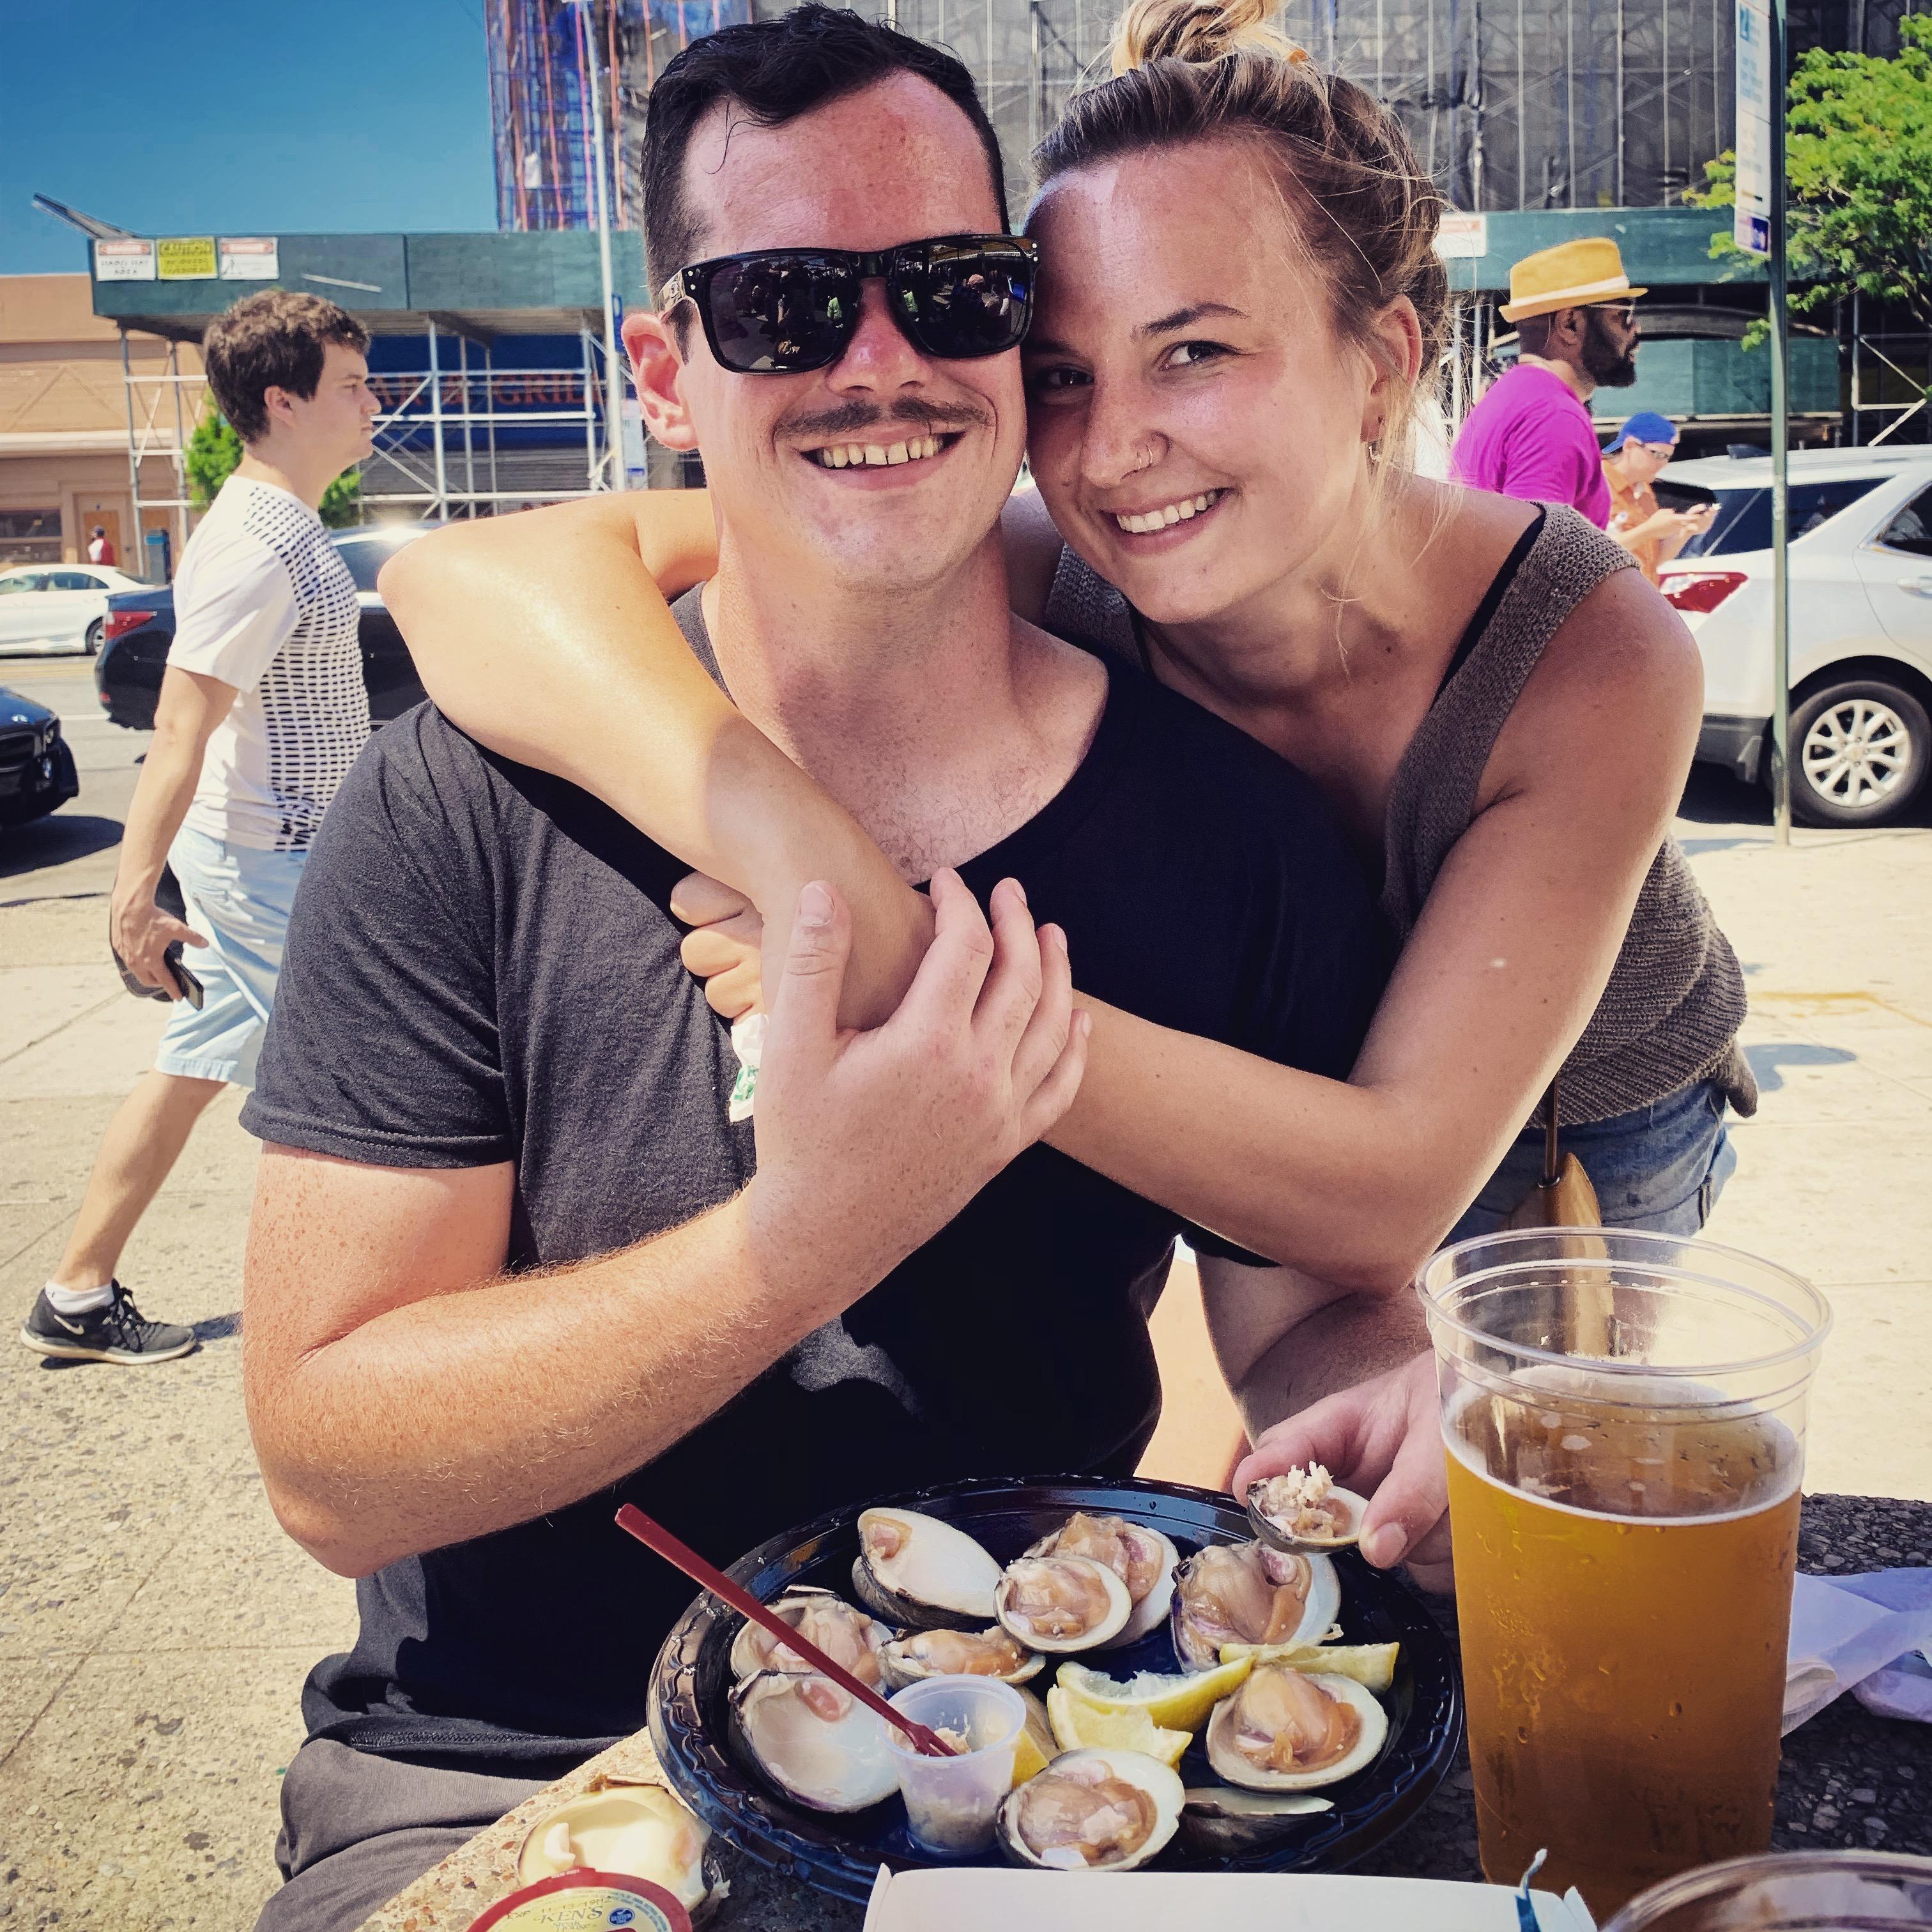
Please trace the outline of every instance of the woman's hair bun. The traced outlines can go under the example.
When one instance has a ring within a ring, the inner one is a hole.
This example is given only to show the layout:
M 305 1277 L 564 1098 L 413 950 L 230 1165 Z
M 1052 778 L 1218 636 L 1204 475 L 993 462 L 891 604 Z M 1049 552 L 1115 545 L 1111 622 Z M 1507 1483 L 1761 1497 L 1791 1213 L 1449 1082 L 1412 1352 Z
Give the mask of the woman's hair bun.
M 1207 64 L 1232 53 L 1250 50 L 1298 64 L 1310 58 L 1305 50 L 1270 22 L 1270 0 L 1132 0 L 1116 28 L 1111 50 L 1111 69 L 1116 76 L 1160 59 L 1174 59 L 1196 64 Z

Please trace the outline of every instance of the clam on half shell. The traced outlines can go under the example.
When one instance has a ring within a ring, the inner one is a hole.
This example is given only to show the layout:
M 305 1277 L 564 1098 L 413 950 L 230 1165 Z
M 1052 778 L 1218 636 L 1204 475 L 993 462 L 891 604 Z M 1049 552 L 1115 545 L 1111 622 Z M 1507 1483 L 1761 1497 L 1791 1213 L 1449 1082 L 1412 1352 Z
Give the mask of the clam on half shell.
M 826 1590 L 800 1587 L 785 1592 L 770 1604 L 772 1612 L 866 1684 L 874 1687 L 882 1681 L 881 1655 L 894 1630 Z M 735 1682 L 766 1670 L 806 1673 L 812 1669 L 800 1654 L 783 1646 L 761 1625 L 747 1619 L 734 1639 L 729 1664 Z
M 1036 1652 L 1061 1654 L 1098 1648 L 1119 1634 L 1132 1615 L 1132 1600 L 1126 1586 L 1112 1569 L 1090 1558 L 1070 1556 L 1022 1556 L 1008 1566 L 994 1592 L 994 1605 L 999 1623 L 1018 1642 Z
M 811 1809 L 839 1814 L 862 1810 L 897 1792 L 898 1774 L 884 1720 L 823 1676 L 767 1671 L 744 1680 L 730 1694 L 730 1730 L 738 1744 L 770 1782 L 792 1800 Z
M 1252 1670 L 1240 1689 L 1217 1706 L 1208 1724 L 1205 1741 L 1209 1763 L 1216 1774 L 1231 1784 L 1264 1792 L 1297 1792 L 1336 1783 L 1372 1763 L 1388 1737 L 1388 1720 L 1381 1705 L 1366 1688 L 1346 1676 L 1306 1673 L 1276 1665 L 1262 1665 Z
M 1326 1636 L 1340 1606 L 1340 1582 L 1332 1560 L 1324 1556 L 1280 1552 L 1256 1541 L 1241 1545 L 1208 1545 L 1181 1564 L 1178 1572 L 1171 1620 L 1176 1654 L 1184 1669 L 1198 1672 L 1216 1666 L 1224 1642 L 1314 1645 Z
M 862 1603 L 886 1622 L 906 1629 L 982 1627 L 994 1618 L 993 1592 L 1001 1574 L 1000 1564 L 971 1536 L 939 1519 L 911 1510 L 874 1507 L 861 1513 L 856 1522 L 861 1550 L 852 1570 L 854 1587 Z
M 1367 1505 L 1365 1498 L 1334 1484 L 1319 1464 L 1258 1480 L 1250 1486 L 1245 1502 L 1250 1525 L 1257 1539 L 1275 1550 L 1301 1553 L 1326 1552 L 1357 1545 Z
M 1180 1842 L 1192 1852 L 1202 1856 L 1235 1857 L 1268 1850 L 1296 1835 L 1310 1816 L 1332 1811 L 1331 1801 L 1300 1792 L 1262 1792 L 1234 1786 L 1215 1785 L 1188 1788 L 1180 1828 Z
M 1165 1846 L 1178 1828 L 1185 1800 L 1181 1780 L 1174 1771 L 1152 1756 L 1129 1750 L 1090 1748 L 1062 1754 L 1032 1779 L 1017 1786 L 1001 1804 L 995 1833 L 1003 1852 L 1016 1863 L 1048 1870 L 1130 1870 L 1146 1864 Z
M 997 1624 L 982 1634 L 943 1628 L 910 1633 L 886 1642 L 879 1657 L 886 1683 L 894 1690 L 929 1677 L 954 1675 L 981 1676 L 1014 1686 L 1028 1682 L 1045 1667 L 1046 1657 L 1028 1648 Z
M 579 1868 L 618 1873 L 659 1884 L 676 1897 L 698 1922 L 724 1898 L 729 1887 L 714 1874 L 708 1854 L 710 1829 L 668 1790 L 657 1784 L 614 1780 L 602 1789 L 594 1789 L 544 1814 L 532 1825 L 519 1850 L 515 1878 L 520 1886 Z
M 1169 1613 L 1174 1589 L 1174 1576 L 1180 1558 L 1174 1544 L 1162 1532 L 1114 1516 L 1093 1516 L 1078 1511 L 1059 1530 L 1030 1546 L 1028 1556 L 1071 1555 L 1088 1556 L 1112 1568 L 1128 1586 L 1132 1606 L 1126 1624 L 1102 1647 L 1121 1648 L 1158 1628 Z

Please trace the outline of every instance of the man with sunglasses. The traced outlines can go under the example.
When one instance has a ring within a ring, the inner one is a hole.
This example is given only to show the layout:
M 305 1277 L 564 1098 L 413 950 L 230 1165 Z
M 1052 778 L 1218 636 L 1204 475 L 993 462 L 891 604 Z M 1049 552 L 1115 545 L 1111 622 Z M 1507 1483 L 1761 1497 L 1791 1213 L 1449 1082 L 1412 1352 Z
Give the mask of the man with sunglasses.
M 1035 1142 L 1069 1104 L 1082 1068 L 1068 950 L 1095 998 L 1330 1076 L 1346 1074 L 1380 992 L 1385 952 L 1364 878 L 1312 786 L 1249 738 L 1179 697 L 1012 618 L 995 524 L 1020 465 L 1025 416 L 1016 352 L 1031 304 L 1033 250 L 1008 233 L 997 145 L 965 70 L 950 56 L 853 14 L 816 6 L 700 40 L 667 69 L 651 100 L 643 187 L 661 308 L 625 330 L 650 427 L 670 447 L 702 449 L 718 525 L 718 574 L 678 610 L 697 659 L 932 897 L 936 934 L 904 1002 L 875 1031 L 836 1027 L 850 920 L 827 887 L 803 889 L 748 1120 L 730 1034 L 682 967 L 669 896 L 682 867 L 581 791 L 480 749 L 427 706 L 380 734 L 336 802 L 306 878 L 249 1127 L 266 1139 L 244 1301 L 245 1391 L 268 1493 L 284 1524 L 326 1564 L 358 1578 L 359 1640 L 308 1680 L 306 1742 L 283 1780 L 284 1887 L 262 1915 L 269 1932 L 346 1929 L 535 1786 L 645 1721 L 651 1661 L 691 1588 L 613 1526 L 628 1500 L 719 1562 L 833 1510 L 968 1474 L 1132 1471 L 1160 1408 L 1147 1322 L 1184 1221 Z M 1270 1389 L 1270 1418 L 1414 1351 L 1383 1315 L 1191 1230 L 1240 1388 Z
M 1602 237 L 1569 242 L 1525 257 L 1510 269 L 1510 301 L 1500 310 L 1504 320 L 1516 324 L 1519 350 L 1516 362 L 1484 394 L 1460 427 L 1451 454 L 1451 474 L 1470 486 L 1530 501 L 1570 505 L 1601 530 L 1610 523 L 1611 496 L 1588 405 L 1598 387 L 1625 388 L 1634 384 L 1640 331 L 1634 304 L 1647 290 L 1631 286 L 1616 242 Z

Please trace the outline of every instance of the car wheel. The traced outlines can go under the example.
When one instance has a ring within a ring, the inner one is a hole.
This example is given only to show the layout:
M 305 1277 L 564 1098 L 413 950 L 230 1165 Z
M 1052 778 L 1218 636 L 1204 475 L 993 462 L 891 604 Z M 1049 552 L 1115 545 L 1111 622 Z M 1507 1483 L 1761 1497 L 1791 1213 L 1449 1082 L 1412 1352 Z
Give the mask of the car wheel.
M 85 634 L 84 646 L 86 654 L 91 656 L 97 655 L 103 642 L 104 633 L 104 620 L 96 620 L 88 626 Z
M 1901 686 L 1879 679 L 1862 679 L 1828 686 L 1804 698 L 1795 709 L 1791 723 L 1792 809 L 1798 819 L 1813 825 L 1864 826 L 1888 824 L 1902 813 L 1922 787 L 1932 756 L 1932 722 L 1920 700 Z

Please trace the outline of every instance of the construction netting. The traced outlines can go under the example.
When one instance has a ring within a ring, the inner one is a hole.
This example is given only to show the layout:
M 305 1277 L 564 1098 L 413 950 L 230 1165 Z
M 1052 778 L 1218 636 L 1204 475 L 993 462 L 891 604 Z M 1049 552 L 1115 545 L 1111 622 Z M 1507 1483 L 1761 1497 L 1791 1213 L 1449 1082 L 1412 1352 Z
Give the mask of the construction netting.
M 1702 184 L 1704 163 L 1732 144 L 1734 0 L 1288 0 L 1284 22 L 1321 64 L 1355 80 L 1392 104 L 1454 206 L 1468 210 L 1670 206 Z M 596 74 L 611 133 L 610 219 L 619 226 L 641 226 L 636 187 L 644 106 L 657 73 L 689 40 L 726 23 L 780 10 L 774 0 L 485 0 L 502 226 L 586 226 L 594 218 L 590 93 Z M 1030 152 L 1084 77 L 1101 75 L 1120 0 L 861 0 L 861 10 L 954 50 L 977 79 L 1001 140 L 1016 213 L 1027 200 Z M 1897 46 L 1897 18 L 1914 0 L 1793 0 L 1792 44 L 1888 52 Z

